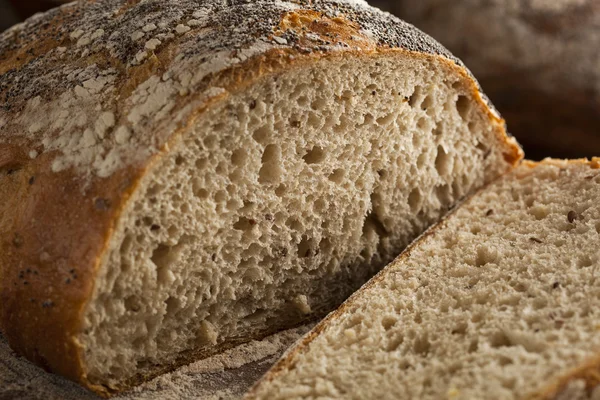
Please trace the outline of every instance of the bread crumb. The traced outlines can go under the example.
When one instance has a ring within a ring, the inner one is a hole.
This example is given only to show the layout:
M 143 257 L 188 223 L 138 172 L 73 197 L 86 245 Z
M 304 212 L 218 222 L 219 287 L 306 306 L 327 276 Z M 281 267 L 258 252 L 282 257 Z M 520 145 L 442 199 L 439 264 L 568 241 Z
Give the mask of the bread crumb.
M 149 32 L 154 30 L 158 28 L 157 27 L 154 23 L 151 23 L 146 25 L 141 29 L 145 32 Z
M 85 32 L 81 29 L 77 29 L 70 34 L 70 38 L 73 39 L 79 39 L 84 33 Z
M 178 34 L 183 34 L 191 30 L 192 29 L 188 26 L 182 25 L 184 24 L 178 24 L 175 29 Z
M 141 31 L 137 31 L 132 34 L 131 35 L 131 39 L 134 41 L 136 41 L 140 39 L 145 36 L 145 33 Z
M 155 38 L 153 38 L 146 42 L 145 47 L 146 49 L 151 50 L 155 50 L 162 42 L 159 40 Z
M 131 131 L 125 126 L 120 126 L 117 130 L 115 134 L 115 140 L 116 140 L 118 144 L 123 144 L 127 143 L 131 136 Z

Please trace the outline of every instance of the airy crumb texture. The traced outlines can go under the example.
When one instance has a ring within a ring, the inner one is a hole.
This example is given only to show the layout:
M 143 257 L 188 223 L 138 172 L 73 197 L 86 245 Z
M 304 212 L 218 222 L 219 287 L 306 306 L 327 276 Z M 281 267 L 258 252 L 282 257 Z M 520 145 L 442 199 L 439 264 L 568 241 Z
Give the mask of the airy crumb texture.
M 307 398 L 498 399 L 548 398 L 571 399 L 598 398 L 597 371 L 576 374 L 569 383 L 568 375 L 597 356 L 600 343 L 598 316 L 600 305 L 600 285 L 598 281 L 600 218 L 600 173 L 598 162 L 564 162 L 548 160 L 538 165 L 527 163 L 478 194 L 421 239 L 327 320 L 294 352 L 277 367 L 273 375 L 256 388 L 254 396 L 261 399 Z
M 95 292 L 86 310 L 82 343 L 90 381 L 114 387 L 124 379 L 176 363 L 192 354 L 204 356 L 237 342 L 258 337 L 328 313 L 402 251 L 415 238 L 465 196 L 512 167 L 504 153 L 515 150 L 503 140 L 501 124 L 491 123 L 488 112 L 477 103 L 463 77 L 439 60 L 392 55 L 328 60 L 267 78 L 212 107 L 146 175 L 117 228 L 96 281 Z
M 281 355 L 286 349 L 310 329 L 312 325 L 285 331 L 259 341 L 249 342 L 216 356 L 183 367 L 176 371 L 159 377 L 113 399 L 118 400 L 189 400 L 195 399 L 214 400 L 232 400 L 240 398 L 245 392 Z M 0 399 L 57 400 L 99 400 L 99 397 L 58 376 L 47 373 L 22 358 L 16 358 L 0 334 Z

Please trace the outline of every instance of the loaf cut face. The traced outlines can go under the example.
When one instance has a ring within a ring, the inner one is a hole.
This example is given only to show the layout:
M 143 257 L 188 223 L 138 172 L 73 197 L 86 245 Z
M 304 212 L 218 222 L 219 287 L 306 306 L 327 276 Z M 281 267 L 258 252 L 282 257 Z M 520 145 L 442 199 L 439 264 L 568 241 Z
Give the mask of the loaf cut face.
M 523 155 L 517 143 L 506 135 L 504 123 L 463 64 L 431 38 L 407 24 L 360 1 L 108 0 L 75 2 L 31 19 L 0 36 L 0 168 L 0 329 L 16 351 L 50 371 L 60 373 L 105 396 L 177 366 L 325 315 L 402 251 L 415 238 L 468 195 L 512 169 Z
M 452 79 L 443 65 L 401 56 L 328 61 L 268 78 L 211 108 L 169 152 L 152 166 L 119 223 L 98 276 L 94 293 L 86 311 L 81 342 L 87 350 L 88 379 L 113 382 L 159 365 L 170 365 L 188 351 L 209 354 L 222 346 L 260 336 L 330 311 L 398 254 L 411 241 L 463 197 L 506 168 L 495 130 L 473 104 L 457 76 Z
M 598 283 L 600 212 L 597 199 L 600 194 L 600 171 L 598 161 L 549 161 L 540 164 L 526 163 L 469 200 L 443 222 L 429 231 L 389 266 L 323 322 L 258 385 L 251 398 L 279 399 L 298 398 L 480 399 L 573 398 L 590 393 L 598 381 L 598 315 L 600 287 Z

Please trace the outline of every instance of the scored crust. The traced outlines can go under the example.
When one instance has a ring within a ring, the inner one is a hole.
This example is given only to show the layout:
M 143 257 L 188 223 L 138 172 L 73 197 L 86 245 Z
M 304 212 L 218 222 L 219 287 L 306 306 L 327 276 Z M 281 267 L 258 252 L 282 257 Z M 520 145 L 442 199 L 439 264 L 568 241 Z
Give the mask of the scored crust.
M 268 384 L 293 366 L 298 356 L 308 350 L 311 343 L 331 324 L 345 313 L 363 293 L 383 280 L 388 273 L 388 269 L 410 257 L 412 250 L 419 245 L 425 238 L 433 235 L 446 226 L 447 222 L 462 205 L 458 204 L 453 210 L 446 215 L 442 221 L 428 229 L 418 238 L 387 267 L 381 271 L 343 303 L 338 309 L 332 312 L 320 322 L 300 341 L 287 352 L 250 390 L 246 395 L 244 399 L 255 399 L 260 387 Z M 532 400 L 551 400 L 557 398 L 568 386 L 571 381 L 581 380 L 585 383 L 586 390 L 590 391 L 600 384 L 600 355 L 595 355 L 583 364 L 565 372 L 560 379 L 553 382 L 549 382 L 539 391 L 526 395 L 525 398 Z M 548 158 L 540 162 L 536 162 L 524 159 L 519 165 L 532 169 L 545 164 L 563 167 L 569 164 L 585 164 L 594 169 L 600 169 L 600 157 L 595 157 L 590 160 L 586 159 L 566 160 L 552 159 Z M 478 194 L 476 192 L 462 203 L 466 204 Z M 487 187 L 483 187 L 480 191 L 485 191 Z
M 77 340 L 84 310 L 93 290 L 95 277 L 117 221 L 146 171 L 208 107 L 263 77 L 332 57 L 371 57 L 392 52 L 401 57 L 434 57 L 460 72 L 494 125 L 498 135 L 510 149 L 504 158 L 514 164 L 523 156 L 515 141 L 505 136 L 504 123 L 491 106 L 466 68 L 431 38 L 398 19 L 356 1 L 324 1 L 232 2 L 228 7 L 216 0 L 200 2 L 191 1 L 88 0 L 70 4 L 32 18 L 0 35 L 0 237 L 0 328 L 16 351 L 49 371 L 59 373 L 107 396 L 106 388 L 88 383 L 80 344 Z

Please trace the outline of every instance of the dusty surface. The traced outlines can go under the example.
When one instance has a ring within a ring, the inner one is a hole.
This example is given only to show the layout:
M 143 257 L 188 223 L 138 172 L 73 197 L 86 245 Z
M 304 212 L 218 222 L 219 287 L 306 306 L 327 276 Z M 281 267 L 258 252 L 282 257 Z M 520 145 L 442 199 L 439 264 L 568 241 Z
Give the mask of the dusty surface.
M 185 366 L 174 372 L 157 378 L 114 399 L 118 400 L 189 399 L 239 399 L 245 392 L 279 357 L 286 349 L 308 331 L 309 325 L 277 334 L 260 341 L 255 341 L 235 348 L 220 355 Z M 45 372 L 25 359 L 14 355 L 4 337 L 0 335 L 0 400 L 24 399 L 63 400 L 99 400 L 98 396 L 61 377 Z

